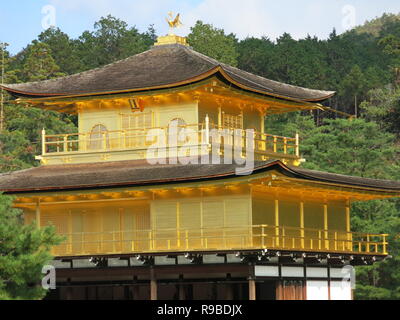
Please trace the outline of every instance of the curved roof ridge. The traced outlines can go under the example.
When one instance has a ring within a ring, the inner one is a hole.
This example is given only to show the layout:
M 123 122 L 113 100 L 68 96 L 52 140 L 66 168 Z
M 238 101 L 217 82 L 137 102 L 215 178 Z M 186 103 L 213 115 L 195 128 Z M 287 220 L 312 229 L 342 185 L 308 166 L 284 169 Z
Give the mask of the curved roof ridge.
M 379 188 L 383 189 L 400 190 L 400 182 L 391 180 L 380 179 L 368 178 L 357 176 L 340 174 L 302 168 L 289 166 L 286 166 L 286 169 L 295 174 L 297 177 L 308 180 L 342 184 L 346 181 L 345 183 L 350 184 L 361 187 L 375 187 L 379 186 Z
M 352 177 L 362 179 L 367 181 L 371 181 L 380 182 L 391 181 L 386 179 L 378 178 L 372 178 L 359 176 L 353 175 L 348 175 L 337 173 L 330 172 L 326 172 L 319 170 L 315 170 L 303 168 L 295 167 L 297 168 L 291 167 L 287 167 L 294 171 L 299 173 L 305 176 L 312 177 L 313 177 L 312 174 L 321 174 L 328 175 L 333 177 L 336 176 L 341 178 L 346 177 Z
M 307 88 L 300 86 L 280 82 L 275 80 L 269 79 L 259 75 L 251 73 L 242 69 L 225 64 L 221 64 L 228 69 L 234 69 L 240 72 L 246 73 L 247 74 L 258 78 L 262 80 L 267 80 L 276 84 L 283 84 L 288 87 L 306 89 L 304 90 L 309 90 L 318 92 L 335 93 L 335 91 L 331 91 L 315 89 Z M 272 88 L 264 87 L 267 89 L 274 91 L 274 89 Z M 244 79 L 246 79 L 238 74 L 235 75 Z M 248 79 L 245 80 L 253 82 L 252 81 Z
M 215 64 L 215 66 L 221 66 L 224 64 L 219 61 L 206 55 L 199 52 L 190 47 L 185 46 L 187 47 L 182 46 L 184 49 L 188 51 L 192 54 L 194 54 L 198 56 L 204 60 L 205 60 L 211 63 Z
M 220 66 L 227 72 L 232 72 L 228 69 L 232 69 L 236 71 L 244 73 L 251 76 L 256 77 L 261 80 L 266 80 L 272 82 L 276 84 L 285 84 L 285 86 L 293 88 L 299 88 L 307 90 L 310 90 L 318 92 L 325 92 L 329 94 L 333 94 L 334 92 L 335 91 L 331 91 L 314 89 L 307 88 L 300 86 L 284 83 L 274 80 L 269 79 L 265 77 L 255 74 L 249 72 L 244 70 L 219 61 L 213 58 L 207 56 L 189 47 L 183 47 L 193 54 L 195 54 L 203 59 L 216 64 L 216 65 Z M 239 74 L 235 73 L 235 75 L 247 81 L 252 82 L 257 85 L 260 86 L 260 84 L 255 82 L 248 79 L 246 79 Z M 265 89 L 275 92 L 273 88 L 262 85 Z

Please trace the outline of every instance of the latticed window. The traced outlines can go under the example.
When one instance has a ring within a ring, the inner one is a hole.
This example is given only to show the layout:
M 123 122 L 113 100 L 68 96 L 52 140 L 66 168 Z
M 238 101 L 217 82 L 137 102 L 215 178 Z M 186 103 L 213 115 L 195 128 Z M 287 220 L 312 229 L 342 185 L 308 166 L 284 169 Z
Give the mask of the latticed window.
M 244 116 L 240 115 L 237 116 L 224 113 L 223 112 L 223 116 L 222 123 L 224 128 L 235 129 L 243 129 L 243 117 Z
M 151 112 L 135 112 L 137 113 L 127 114 L 123 114 L 121 115 L 122 119 L 122 129 L 124 130 L 145 129 L 152 128 L 153 126 L 153 113 Z
M 153 112 L 136 112 L 131 114 L 122 114 L 121 117 L 122 124 L 122 128 L 125 132 L 125 147 L 137 147 L 144 146 L 146 138 L 147 129 L 154 128 L 153 117 Z

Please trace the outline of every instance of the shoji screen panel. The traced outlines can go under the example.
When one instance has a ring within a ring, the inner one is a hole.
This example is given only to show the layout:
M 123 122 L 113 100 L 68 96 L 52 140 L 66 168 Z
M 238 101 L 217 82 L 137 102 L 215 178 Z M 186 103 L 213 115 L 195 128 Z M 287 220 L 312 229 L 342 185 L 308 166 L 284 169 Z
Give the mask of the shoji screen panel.
M 201 240 L 201 210 L 202 204 L 198 199 L 193 201 L 183 201 L 179 203 L 179 237 L 181 241 L 181 245 L 188 249 L 194 249 L 201 248 L 202 241 Z
M 224 234 L 225 240 L 224 247 L 231 248 L 243 248 L 251 245 L 251 202 L 249 197 L 240 197 L 238 198 L 224 199 L 225 205 L 225 211 L 224 224 L 225 228 Z
M 121 215 L 120 210 L 116 207 L 103 207 L 100 214 L 102 223 L 102 235 L 101 239 L 102 245 L 102 252 L 111 253 L 119 252 L 121 249 L 121 245 L 122 236 L 120 231 L 121 229 Z M 91 219 L 92 221 L 93 228 L 95 228 L 93 224 L 96 220 L 96 216 L 94 214 L 90 215 L 85 215 L 87 220 Z M 93 241 L 97 238 L 94 234 L 93 236 Z
M 42 206 L 41 211 L 41 226 L 54 226 L 57 233 L 60 234 L 65 235 L 69 234 L 70 230 L 69 221 L 69 210 L 67 209 L 54 206 Z M 66 253 L 68 249 L 68 241 L 66 241 L 54 249 L 54 255 L 62 255 Z
M 325 205 L 311 202 L 305 202 L 304 207 L 304 225 L 306 229 L 305 234 L 305 249 L 317 249 L 324 246 L 323 241 L 321 244 L 320 239 L 325 235 L 319 231 L 324 229 L 324 206 Z M 307 228 L 311 229 L 315 229 L 315 231 L 311 230 L 307 230 Z
M 167 250 L 176 248 L 178 246 L 177 231 L 178 221 L 177 217 L 178 213 L 178 203 L 174 201 L 154 201 L 151 206 L 152 218 L 152 222 L 154 233 L 153 249 L 158 250 Z
M 202 204 L 202 222 L 203 230 L 202 228 L 204 243 L 204 247 L 208 249 L 217 249 L 221 246 L 223 234 L 222 233 L 224 225 L 224 210 L 225 212 L 224 202 L 220 200 L 205 200 Z

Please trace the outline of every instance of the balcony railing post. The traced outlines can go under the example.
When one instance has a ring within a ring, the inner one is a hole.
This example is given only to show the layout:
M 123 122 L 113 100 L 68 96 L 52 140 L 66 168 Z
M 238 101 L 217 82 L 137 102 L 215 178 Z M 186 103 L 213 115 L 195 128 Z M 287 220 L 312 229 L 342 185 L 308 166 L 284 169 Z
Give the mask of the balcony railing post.
M 319 246 L 318 244 L 319 251 L 320 249 L 321 251 L 322 243 L 322 239 L 321 241 L 322 235 L 321 231 L 318 231 Z
M 265 246 L 265 232 L 264 225 L 263 225 L 261 231 L 261 235 L 262 247 L 264 250 Z
M 150 251 L 153 251 L 155 248 L 153 241 L 152 231 L 150 231 L 149 234 L 149 247 Z
M 82 149 L 83 151 L 87 151 L 88 147 L 88 141 L 87 134 L 83 134 L 83 138 Z M 79 140 L 78 144 L 80 144 L 80 135 L 78 135 L 78 142 Z
M 297 132 L 295 137 L 296 143 L 296 157 L 298 157 L 299 159 L 300 155 L 300 140 L 299 135 Z
M 123 141 L 122 146 L 123 144 L 123 148 L 127 148 L 127 144 L 126 131 L 123 131 L 122 133 Z
M 337 245 L 338 235 L 336 231 L 334 234 L 334 246 L 336 252 L 338 249 Z
M 66 134 L 63 138 L 63 152 L 68 152 L 68 139 L 67 141 L 68 138 Z
M 205 120 L 205 140 L 206 141 L 202 142 L 208 145 L 210 142 L 210 120 L 208 115 L 207 113 Z
M 287 142 L 287 138 L 285 136 L 284 141 L 284 154 L 286 155 L 288 153 L 287 150 L 287 144 L 288 146 Z
M 387 235 L 382 235 L 383 241 L 383 254 L 387 254 L 388 253 L 387 250 L 387 243 L 386 238 L 387 240 Z
M 41 134 L 42 136 L 42 155 L 45 155 L 46 153 L 46 132 L 44 128 L 43 129 Z

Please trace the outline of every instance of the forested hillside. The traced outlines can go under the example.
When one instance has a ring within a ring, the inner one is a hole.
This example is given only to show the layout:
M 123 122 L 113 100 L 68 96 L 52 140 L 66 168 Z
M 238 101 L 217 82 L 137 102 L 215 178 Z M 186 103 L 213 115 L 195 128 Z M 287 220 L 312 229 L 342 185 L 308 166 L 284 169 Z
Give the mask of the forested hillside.
M 305 87 L 337 91 L 337 95 L 324 103 L 331 108 L 354 116 L 352 120 L 340 113 L 316 111 L 311 113 L 295 113 L 267 118 L 266 132 L 292 136 L 296 131 L 302 136 L 301 147 L 302 155 L 308 161 L 303 165 L 308 168 L 366 177 L 400 180 L 400 17 L 388 14 L 338 36 L 334 29 L 328 39 L 322 40 L 311 36 L 296 41 L 287 32 L 277 39 L 259 38 L 248 38 L 240 41 L 234 35 L 202 22 L 197 22 L 188 36 L 189 43 L 196 50 L 226 63 L 271 79 Z M 108 16 L 95 23 L 93 31 L 85 31 L 78 39 L 73 39 L 59 29 L 47 29 L 15 56 L 5 52 L 5 83 L 22 82 L 49 79 L 98 67 L 144 51 L 152 46 L 156 38 L 156 32 L 152 26 L 144 34 L 116 18 Z M 385 200 L 354 205 L 352 223 L 354 231 L 385 233 L 391 233 L 390 250 L 393 257 L 372 267 L 358 267 L 356 299 L 400 299 L 400 200 Z M 40 131 L 44 128 L 52 134 L 77 131 L 75 117 L 12 104 L 8 101 L 5 106 L 5 129 L 0 135 L 0 171 L 3 172 L 27 168 L 38 164 L 33 156 L 40 153 Z

